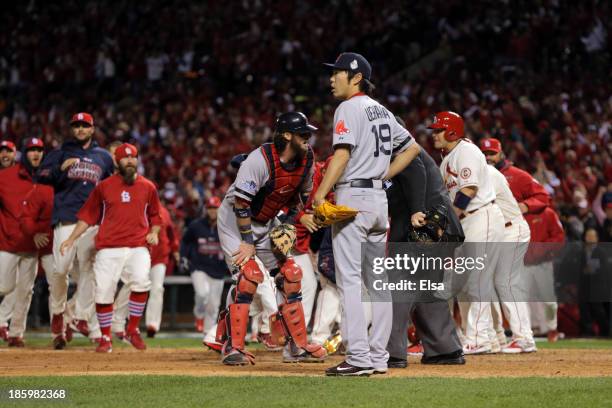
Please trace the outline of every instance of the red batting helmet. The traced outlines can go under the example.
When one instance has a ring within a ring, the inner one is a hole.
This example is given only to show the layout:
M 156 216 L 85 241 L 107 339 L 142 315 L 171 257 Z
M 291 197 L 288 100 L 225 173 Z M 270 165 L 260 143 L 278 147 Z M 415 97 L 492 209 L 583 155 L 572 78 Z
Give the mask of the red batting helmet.
M 445 139 L 449 142 L 456 141 L 464 136 L 464 122 L 461 116 L 454 112 L 450 111 L 443 111 L 436 114 L 432 123 L 427 127 L 430 129 L 444 129 L 448 131 L 445 134 Z

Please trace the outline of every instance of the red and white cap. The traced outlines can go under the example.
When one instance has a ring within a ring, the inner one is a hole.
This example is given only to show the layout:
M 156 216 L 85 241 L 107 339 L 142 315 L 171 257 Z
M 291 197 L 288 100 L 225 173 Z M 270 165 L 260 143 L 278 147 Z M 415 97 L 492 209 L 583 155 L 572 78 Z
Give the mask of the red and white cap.
M 94 126 L 94 120 L 92 115 L 88 113 L 82 112 L 73 115 L 71 119 L 70 124 L 81 122 L 89 124 L 90 126 Z
M 211 196 L 206 202 L 206 207 L 209 208 L 219 208 L 221 204 L 221 200 L 220 198 L 216 196 Z
M 498 139 L 494 138 L 483 138 L 480 143 L 480 147 L 481 151 L 486 152 L 493 152 L 497 154 L 498 153 L 502 151 L 501 144 L 501 143 Z
M 25 143 L 25 148 L 28 149 L 35 147 L 40 148 L 44 148 L 44 144 L 43 139 L 35 137 L 31 137 L 33 138 L 28 138 Z
M 0 141 L 0 149 L 5 148 L 13 151 L 14 153 L 16 150 L 16 146 L 13 142 L 6 140 L 2 140 L 4 141 Z
M 124 143 L 116 148 L 115 153 L 115 159 L 118 163 L 122 158 L 131 157 L 137 157 L 138 155 L 138 149 L 133 145 L 128 143 Z

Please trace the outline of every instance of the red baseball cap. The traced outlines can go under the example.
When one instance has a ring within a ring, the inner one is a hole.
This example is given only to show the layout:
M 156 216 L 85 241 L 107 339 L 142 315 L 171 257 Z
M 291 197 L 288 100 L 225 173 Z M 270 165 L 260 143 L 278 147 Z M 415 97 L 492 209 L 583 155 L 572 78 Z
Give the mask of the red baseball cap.
M 221 200 L 220 198 L 216 196 L 211 196 L 206 202 L 206 207 L 209 208 L 219 208 L 221 204 Z
M 502 151 L 501 144 L 501 143 L 498 139 L 494 138 L 483 138 L 480 143 L 480 147 L 481 151 L 486 152 L 486 151 L 498 153 Z
M 13 151 L 14 153 L 16 150 L 16 146 L 13 142 L 6 140 L 4 140 L 0 142 L 0 149 L 5 148 L 7 148 Z
M 122 158 L 131 157 L 137 157 L 138 155 L 138 149 L 133 145 L 128 143 L 124 143 L 116 148 L 115 153 L 115 159 L 118 163 Z
M 25 144 L 25 148 L 28 149 L 35 147 L 40 148 L 44 148 L 44 143 L 42 139 L 40 138 L 34 137 L 26 140 Z
M 81 122 L 89 124 L 90 126 L 94 126 L 94 120 L 92 115 L 88 113 L 82 112 L 73 115 L 71 119 L 70 124 Z

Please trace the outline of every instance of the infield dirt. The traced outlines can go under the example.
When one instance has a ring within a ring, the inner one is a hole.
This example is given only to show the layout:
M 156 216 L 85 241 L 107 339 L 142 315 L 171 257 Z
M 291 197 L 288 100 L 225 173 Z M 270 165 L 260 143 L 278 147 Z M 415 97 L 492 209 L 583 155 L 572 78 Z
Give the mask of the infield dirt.
M 323 363 L 281 363 L 281 353 L 255 350 L 256 366 L 232 367 L 223 366 L 217 353 L 199 348 L 151 348 L 145 351 L 138 351 L 127 348 L 117 348 L 110 354 L 96 354 L 93 348 L 77 347 L 59 351 L 44 349 L 0 349 L 0 376 L 112 375 L 116 374 L 218 376 L 322 376 L 325 368 L 343 361 L 341 356 L 333 356 Z M 467 364 L 462 366 L 433 366 L 420 364 L 419 358 L 410 357 L 408 369 L 391 369 L 387 376 L 396 377 L 451 377 L 462 378 L 517 377 L 593 377 L 612 376 L 612 350 L 582 349 L 545 349 L 532 354 L 510 355 L 483 355 L 466 357 Z

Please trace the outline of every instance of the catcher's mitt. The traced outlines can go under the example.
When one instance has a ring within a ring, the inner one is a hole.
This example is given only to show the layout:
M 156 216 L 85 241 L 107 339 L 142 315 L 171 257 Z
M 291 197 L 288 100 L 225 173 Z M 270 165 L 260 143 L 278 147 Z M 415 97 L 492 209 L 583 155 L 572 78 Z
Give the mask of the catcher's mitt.
M 321 204 L 315 207 L 314 208 L 314 220 L 321 226 L 329 226 L 337 222 L 338 222 L 353 218 L 357 215 L 359 211 L 344 205 L 339 205 L 333 204 L 326 200 Z
M 269 236 L 272 242 L 273 249 L 284 256 L 288 256 L 287 255 L 295 245 L 297 236 L 295 226 L 288 224 L 280 224 L 272 229 L 269 233 Z

